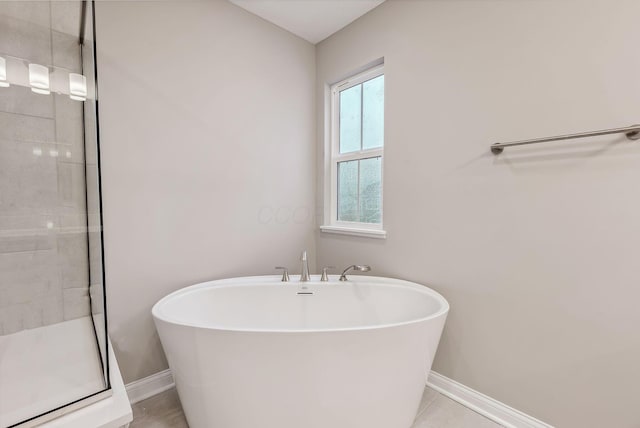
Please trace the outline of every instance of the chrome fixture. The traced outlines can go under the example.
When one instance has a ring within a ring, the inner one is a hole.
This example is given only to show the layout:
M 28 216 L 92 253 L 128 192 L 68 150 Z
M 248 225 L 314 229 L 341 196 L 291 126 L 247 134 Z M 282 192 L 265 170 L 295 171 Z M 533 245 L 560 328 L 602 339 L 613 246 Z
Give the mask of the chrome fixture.
M 80 74 L 74 73 L 69 73 L 69 95 L 72 100 L 81 101 L 86 101 L 87 93 L 87 81 L 85 76 Z
M 274 268 L 283 270 L 283 274 L 282 277 L 281 282 L 289 282 L 289 279 L 288 270 L 286 267 L 282 267 L 278 266 Z
M 306 250 L 302 252 L 301 261 L 301 268 L 300 281 L 302 282 L 306 282 L 310 281 L 310 278 L 308 265 L 307 254 Z
M 334 266 L 327 266 L 329 267 L 325 267 L 322 269 L 322 273 L 320 281 L 324 282 L 328 282 L 328 277 L 327 270 L 329 269 L 333 269 L 336 267 Z
M 367 265 L 352 265 L 344 269 L 339 279 L 341 281 L 347 281 L 346 273 L 350 270 L 352 269 L 356 271 L 367 272 L 371 270 L 371 267 Z
M 73 72 L 66 68 L 50 65 L 43 65 L 35 63 L 30 63 L 27 59 L 3 54 L 0 57 L 0 87 L 10 87 L 12 83 L 23 87 L 26 81 L 28 81 L 28 85 L 34 93 L 45 95 L 50 95 L 51 93 L 62 94 L 68 94 L 71 99 L 78 101 L 86 101 L 88 92 L 87 87 L 87 80 L 86 76 Z M 61 78 L 55 78 L 56 75 L 62 75 L 68 73 L 69 86 L 65 87 L 62 83 Z M 27 72 L 25 76 L 21 75 L 26 64 L 27 66 Z M 11 76 L 8 75 L 8 69 L 11 69 Z
M 496 143 L 491 146 L 491 152 L 496 155 L 502 153 L 505 147 L 524 145 L 548 142 L 597 136 L 613 134 L 624 133 L 629 140 L 636 140 L 640 139 L 640 124 L 627 127 L 596 131 L 564 135 L 558 136 L 533 139 L 517 141 L 505 143 Z
M 31 89 L 34 93 L 46 95 L 50 95 L 50 80 L 49 71 L 48 67 L 39 64 L 31 63 L 28 65 L 29 73 L 29 81 Z
M 0 57 L 0 87 L 7 87 L 11 86 L 7 79 L 7 73 L 6 60 L 4 57 Z

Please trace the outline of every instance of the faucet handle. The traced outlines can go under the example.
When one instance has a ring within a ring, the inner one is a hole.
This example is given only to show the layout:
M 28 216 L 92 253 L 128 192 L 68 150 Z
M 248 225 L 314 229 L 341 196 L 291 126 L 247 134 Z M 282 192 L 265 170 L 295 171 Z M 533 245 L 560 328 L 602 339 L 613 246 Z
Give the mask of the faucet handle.
M 335 269 L 335 266 L 327 266 L 322 269 L 322 273 L 320 281 L 327 282 L 328 280 L 327 270 L 330 269 Z
M 283 274 L 282 277 L 281 282 L 289 282 L 288 268 L 279 266 L 278 266 L 274 268 L 283 270 Z
M 347 281 L 346 273 L 350 270 L 352 269 L 356 271 L 367 272 L 371 270 L 371 267 L 368 265 L 351 265 L 344 269 L 344 270 L 339 278 L 340 281 Z

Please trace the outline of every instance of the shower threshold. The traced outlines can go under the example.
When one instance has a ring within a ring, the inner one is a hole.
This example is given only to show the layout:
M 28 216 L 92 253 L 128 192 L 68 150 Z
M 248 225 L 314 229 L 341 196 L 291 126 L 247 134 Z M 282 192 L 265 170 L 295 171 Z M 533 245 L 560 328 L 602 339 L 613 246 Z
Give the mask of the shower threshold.
M 0 337 L 0 417 L 0 426 L 7 427 L 105 390 L 102 370 L 91 317 L 84 317 L 73 320 L 20 332 Z M 112 400 L 106 399 L 70 413 L 41 426 L 43 427 L 72 426 L 68 424 L 58 425 L 60 421 L 86 409 L 100 404 L 104 407 L 103 401 Z M 115 378 L 120 377 L 114 357 L 110 359 L 112 370 L 112 382 L 115 389 Z M 119 426 L 126 425 L 127 421 L 118 425 L 91 424 L 83 426 Z

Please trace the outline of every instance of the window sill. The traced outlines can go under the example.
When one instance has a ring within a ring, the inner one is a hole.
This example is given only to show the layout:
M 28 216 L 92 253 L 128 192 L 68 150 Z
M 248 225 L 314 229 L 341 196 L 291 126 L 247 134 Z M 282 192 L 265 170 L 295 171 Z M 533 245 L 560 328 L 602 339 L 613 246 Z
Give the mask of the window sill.
M 357 228 L 340 226 L 320 226 L 320 229 L 322 232 L 329 233 L 354 236 L 381 239 L 386 239 L 387 233 L 386 231 L 378 229 Z

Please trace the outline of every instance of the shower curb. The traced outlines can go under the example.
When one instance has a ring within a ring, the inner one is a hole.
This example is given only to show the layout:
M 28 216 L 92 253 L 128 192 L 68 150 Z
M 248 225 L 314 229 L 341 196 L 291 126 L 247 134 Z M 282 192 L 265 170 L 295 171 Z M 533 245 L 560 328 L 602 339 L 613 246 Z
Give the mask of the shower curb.
M 554 427 L 488 396 L 472 389 L 462 384 L 431 370 L 426 384 L 431 388 L 470 409 L 507 428 L 554 428 Z
M 131 404 L 133 404 L 151 397 L 174 387 L 175 385 L 170 369 L 167 369 L 162 371 L 141 379 L 131 382 L 126 385 L 126 390 Z

